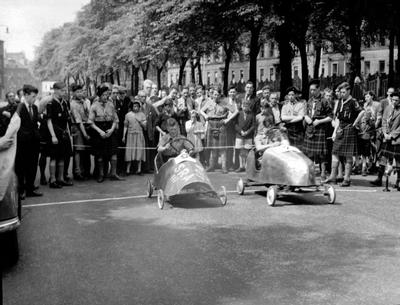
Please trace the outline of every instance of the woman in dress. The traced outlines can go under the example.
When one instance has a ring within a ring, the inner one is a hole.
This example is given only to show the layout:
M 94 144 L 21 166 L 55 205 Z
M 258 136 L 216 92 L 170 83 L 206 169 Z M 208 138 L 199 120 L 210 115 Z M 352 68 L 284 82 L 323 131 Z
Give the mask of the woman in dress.
M 205 128 L 203 123 L 198 120 L 198 113 L 194 110 L 193 109 L 190 113 L 190 120 L 186 122 L 185 127 L 187 135 L 188 140 L 189 140 L 194 144 L 194 148 L 193 155 L 197 160 L 200 160 L 200 152 L 203 151 L 202 139 L 204 138 L 205 132 Z
M 129 175 L 130 173 L 132 161 L 137 161 L 137 170 L 135 174 L 142 175 L 141 167 L 142 161 L 146 161 L 145 144 L 145 140 L 143 131 L 146 127 L 146 118 L 144 113 L 140 111 L 140 102 L 137 100 L 135 100 L 132 105 L 132 109 L 126 114 L 124 123 L 123 140 L 126 145 L 125 156 L 125 160 L 127 165 L 126 170 L 126 174 Z

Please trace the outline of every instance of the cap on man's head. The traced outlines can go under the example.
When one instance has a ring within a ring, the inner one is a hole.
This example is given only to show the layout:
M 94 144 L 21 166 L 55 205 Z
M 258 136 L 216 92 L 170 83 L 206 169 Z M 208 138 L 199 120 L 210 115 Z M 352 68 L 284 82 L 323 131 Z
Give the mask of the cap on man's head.
M 309 82 L 309 86 L 313 85 L 317 85 L 315 86 L 320 87 L 320 80 L 318 79 L 313 79 Z
M 122 86 L 118 86 L 118 89 L 120 93 L 126 93 L 127 91 L 126 87 Z
M 337 89 L 341 90 L 342 89 L 346 89 L 346 90 L 350 89 L 350 84 L 348 82 L 344 82 L 340 84 L 337 88 Z
M 287 87 L 286 94 L 287 94 L 292 91 L 296 94 L 302 93 L 301 92 L 297 87 L 293 86 L 292 86 L 288 88 Z
M 59 90 L 65 88 L 66 86 L 64 82 L 55 82 L 53 85 L 53 89 L 55 90 Z
M 72 84 L 70 87 L 71 91 L 74 92 L 78 90 L 84 89 L 83 88 L 83 86 L 78 84 Z

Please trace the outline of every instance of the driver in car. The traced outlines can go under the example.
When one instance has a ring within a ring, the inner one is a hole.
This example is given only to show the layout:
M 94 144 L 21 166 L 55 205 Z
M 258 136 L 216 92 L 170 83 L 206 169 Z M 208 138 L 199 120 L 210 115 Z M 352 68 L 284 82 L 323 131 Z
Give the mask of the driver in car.
M 191 145 L 189 141 L 185 137 L 180 134 L 180 130 L 178 122 L 175 119 L 171 118 L 166 121 L 166 127 L 168 132 L 160 138 L 158 146 L 158 151 L 162 157 L 163 164 L 171 158 L 178 156 L 183 149 L 190 153 L 193 149 L 193 145 Z

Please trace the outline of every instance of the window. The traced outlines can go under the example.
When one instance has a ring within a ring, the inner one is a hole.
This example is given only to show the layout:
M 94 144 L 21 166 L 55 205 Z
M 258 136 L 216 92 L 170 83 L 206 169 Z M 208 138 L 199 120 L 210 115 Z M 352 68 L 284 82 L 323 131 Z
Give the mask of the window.
M 243 70 L 240 70 L 240 79 L 243 79 L 244 77 Z
M 370 61 L 365 61 L 364 64 L 364 74 L 367 75 L 370 73 Z
M 321 70 L 321 76 L 324 77 L 325 75 L 325 66 L 323 63 Z
M 270 43 L 269 53 L 269 57 L 273 57 L 274 55 L 274 50 L 275 46 L 273 42 Z
M 379 63 L 379 71 L 380 73 L 384 73 L 385 71 L 385 60 L 380 60 Z
M 333 63 L 332 66 L 332 75 L 336 75 L 337 77 L 338 73 L 338 65 L 337 63 Z
M 209 55 L 207 55 L 207 63 L 210 63 L 211 61 L 211 56 Z
M 380 46 L 385 46 L 386 44 L 386 38 L 382 35 L 381 37 L 380 35 L 380 41 L 379 39 Z
M 310 51 L 310 44 L 306 44 L 306 52 L 309 53 Z
M 218 84 L 218 73 L 216 70 L 214 73 L 214 83 L 217 84 Z
M 271 81 L 274 80 L 274 69 L 272 66 L 269 71 L 270 71 L 269 76 L 269 78 Z
M 183 71 L 182 80 L 182 84 L 185 85 L 186 85 L 186 71 Z
M 210 85 L 211 83 L 211 81 L 210 72 L 207 72 L 207 85 Z
M 298 66 L 294 66 L 294 70 L 293 68 L 294 72 L 294 76 L 295 78 L 299 76 L 299 71 Z
M 232 82 L 236 81 L 235 80 L 235 72 L 233 69 L 231 75 Z
M 264 58 L 265 56 L 265 48 L 264 44 L 265 43 L 261 44 L 260 49 L 260 58 Z
M 260 81 L 263 81 L 264 79 L 264 69 L 260 69 Z

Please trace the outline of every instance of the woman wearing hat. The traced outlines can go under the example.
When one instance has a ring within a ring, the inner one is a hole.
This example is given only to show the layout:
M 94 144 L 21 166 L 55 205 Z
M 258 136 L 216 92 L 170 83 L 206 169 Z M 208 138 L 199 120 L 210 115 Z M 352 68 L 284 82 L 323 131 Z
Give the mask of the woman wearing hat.
M 305 114 L 305 106 L 303 102 L 298 100 L 297 95 L 301 92 L 295 87 L 289 87 L 286 92 L 287 94 L 288 100 L 282 108 L 281 114 L 281 118 L 284 123 L 288 133 L 289 140 L 291 145 L 296 147 L 301 150 L 304 137 L 303 119 Z
M 93 134 L 93 146 L 98 168 L 98 177 L 97 181 L 100 183 L 104 181 L 104 162 L 111 161 L 111 173 L 110 180 L 124 180 L 116 174 L 117 157 L 118 141 L 115 132 L 118 125 L 118 117 L 113 103 L 109 100 L 110 94 L 110 89 L 105 86 L 97 88 L 97 93 L 98 99 L 92 105 L 90 109 L 88 122 L 90 123 L 94 131 Z
M 228 116 L 229 112 L 229 108 L 225 105 L 221 103 L 222 101 L 221 95 L 219 89 L 214 89 L 212 99 L 202 108 L 200 112 L 203 117 L 208 120 L 207 141 L 207 146 L 211 147 L 210 155 L 209 166 L 207 170 L 209 172 L 214 171 L 218 158 L 218 154 L 221 153 L 222 167 L 222 171 L 224 174 L 228 173 L 226 165 L 226 152 L 227 138 L 226 125 L 225 127 L 224 121 Z

